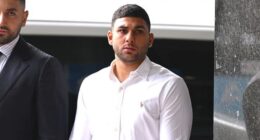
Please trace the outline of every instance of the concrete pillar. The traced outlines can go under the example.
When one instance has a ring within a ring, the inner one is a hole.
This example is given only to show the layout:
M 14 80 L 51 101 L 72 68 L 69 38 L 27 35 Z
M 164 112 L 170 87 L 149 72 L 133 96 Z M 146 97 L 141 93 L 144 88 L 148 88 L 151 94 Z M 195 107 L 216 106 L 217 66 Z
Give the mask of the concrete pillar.
M 239 140 L 256 139 L 260 139 L 260 102 L 260 86 L 260 82 L 258 82 L 258 77 L 260 78 L 257 73 L 260 71 L 260 0 L 216 0 L 216 11 L 215 15 L 216 19 L 215 24 L 215 57 L 214 86 L 214 140 L 233 139 Z

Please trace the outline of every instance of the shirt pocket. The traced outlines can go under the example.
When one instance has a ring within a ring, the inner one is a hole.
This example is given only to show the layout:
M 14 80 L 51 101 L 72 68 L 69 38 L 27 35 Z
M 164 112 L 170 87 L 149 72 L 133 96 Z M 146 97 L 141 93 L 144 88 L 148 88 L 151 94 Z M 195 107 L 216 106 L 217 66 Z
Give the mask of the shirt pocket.
M 160 115 L 159 103 L 157 99 L 155 98 L 153 99 L 146 99 L 141 102 L 140 105 L 144 110 L 144 112 L 151 116 L 151 117 L 155 119 L 159 119 Z

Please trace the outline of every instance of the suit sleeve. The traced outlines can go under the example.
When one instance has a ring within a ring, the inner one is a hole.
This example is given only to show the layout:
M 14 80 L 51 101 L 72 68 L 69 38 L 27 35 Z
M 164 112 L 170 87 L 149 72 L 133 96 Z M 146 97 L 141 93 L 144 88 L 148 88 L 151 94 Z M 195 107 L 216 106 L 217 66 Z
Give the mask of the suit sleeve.
M 64 72 L 61 65 L 56 58 L 51 57 L 42 64 L 42 68 L 39 80 L 38 88 L 38 92 L 36 96 L 37 121 L 38 133 L 38 140 L 67 140 L 68 134 L 68 89 L 66 80 Z

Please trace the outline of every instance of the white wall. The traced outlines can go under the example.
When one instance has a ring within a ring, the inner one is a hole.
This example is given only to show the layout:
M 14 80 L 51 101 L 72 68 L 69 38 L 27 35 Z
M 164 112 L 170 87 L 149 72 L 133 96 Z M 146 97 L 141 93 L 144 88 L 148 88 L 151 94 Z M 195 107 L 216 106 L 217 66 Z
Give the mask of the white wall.
M 107 31 L 109 28 L 113 12 L 120 6 L 127 3 L 135 3 L 145 8 L 149 15 L 152 23 L 152 32 L 154 32 L 156 37 L 161 38 L 197 39 L 208 40 L 213 40 L 214 36 L 215 0 L 152 0 L 97 0 L 93 1 L 85 0 L 27 0 L 27 8 L 29 11 L 29 19 L 26 26 L 22 31 L 23 34 L 57 35 L 68 35 L 91 36 L 105 36 Z

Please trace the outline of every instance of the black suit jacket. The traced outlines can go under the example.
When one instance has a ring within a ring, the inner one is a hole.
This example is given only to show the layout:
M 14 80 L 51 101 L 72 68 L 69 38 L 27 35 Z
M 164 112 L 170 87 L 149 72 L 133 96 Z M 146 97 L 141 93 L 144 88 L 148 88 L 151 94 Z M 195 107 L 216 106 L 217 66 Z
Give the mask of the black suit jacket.
M 43 52 L 27 43 L 21 38 L 20 38 L 12 53 L 0 75 L 0 139 L 3 140 L 66 140 L 68 135 L 68 99 L 67 86 L 61 64 L 59 63 L 57 59 Z

